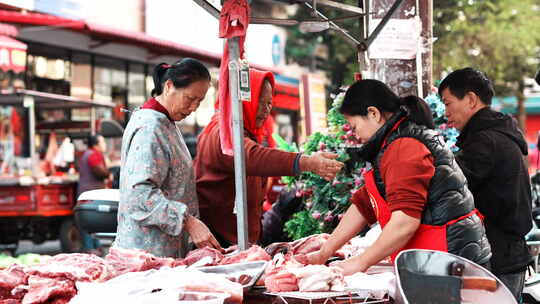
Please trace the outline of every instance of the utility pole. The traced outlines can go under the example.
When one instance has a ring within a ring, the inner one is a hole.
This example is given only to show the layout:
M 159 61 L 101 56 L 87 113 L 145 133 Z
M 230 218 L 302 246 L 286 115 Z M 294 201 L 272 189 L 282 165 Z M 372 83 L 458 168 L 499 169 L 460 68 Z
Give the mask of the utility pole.
M 392 17 L 395 19 L 408 19 L 415 18 L 418 14 L 421 24 L 421 36 L 416 59 L 370 59 L 370 69 L 373 77 L 382 81 L 389 85 L 399 96 L 414 95 L 425 97 L 429 93 L 433 83 L 432 74 L 432 70 L 433 4 L 432 0 L 405 0 Z M 382 18 L 396 0 L 371 0 L 370 10 L 373 14 L 368 18 Z

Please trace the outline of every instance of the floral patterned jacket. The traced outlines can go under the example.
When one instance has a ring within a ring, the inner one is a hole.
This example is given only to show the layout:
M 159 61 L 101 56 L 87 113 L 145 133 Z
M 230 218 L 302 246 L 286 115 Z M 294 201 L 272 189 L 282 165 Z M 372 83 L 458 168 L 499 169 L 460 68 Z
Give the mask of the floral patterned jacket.
M 187 251 L 187 244 L 188 236 L 183 230 L 183 222 L 186 212 L 198 217 L 198 204 L 195 187 L 195 180 L 191 157 L 179 129 L 162 113 L 149 109 L 142 109 L 135 112 L 130 119 L 123 136 L 121 156 L 120 194 L 117 235 L 113 246 L 142 249 L 158 256 L 179 257 L 184 256 Z

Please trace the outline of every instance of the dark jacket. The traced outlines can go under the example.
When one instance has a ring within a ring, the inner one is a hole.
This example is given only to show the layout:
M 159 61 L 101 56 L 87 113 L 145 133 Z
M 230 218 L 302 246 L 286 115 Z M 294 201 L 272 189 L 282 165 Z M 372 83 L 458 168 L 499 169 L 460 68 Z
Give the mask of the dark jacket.
M 433 156 L 435 169 L 434 175 L 431 179 L 428 191 L 428 198 L 422 215 L 421 224 L 440 226 L 465 216 L 475 209 L 472 195 L 467 187 L 465 177 L 457 164 L 451 151 L 445 147 L 440 135 L 435 131 L 406 120 L 394 131 L 389 130 L 403 114 L 392 117 L 375 135 L 366 145 L 371 146 L 370 157 L 366 158 L 373 166 L 377 187 L 382 196 L 385 197 L 385 185 L 379 171 L 379 164 L 388 146 L 395 140 L 406 137 L 415 138 L 428 148 Z M 456 222 L 446 226 L 446 232 L 448 247 L 448 252 L 461 256 L 480 264 L 484 264 L 489 261 L 491 253 L 485 230 L 480 218 L 476 215 L 460 219 Z
M 467 178 L 469 187 L 473 194 L 476 206 L 485 217 L 486 232 L 492 248 L 491 266 L 494 273 L 509 273 L 521 271 L 531 262 L 531 257 L 527 249 L 524 237 L 532 227 L 531 202 L 531 190 L 528 171 L 523 158 L 527 153 L 527 144 L 522 133 L 518 128 L 516 122 L 511 117 L 485 107 L 476 113 L 469 121 L 458 138 L 457 145 L 461 150 L 455 155 L 458 162 Z

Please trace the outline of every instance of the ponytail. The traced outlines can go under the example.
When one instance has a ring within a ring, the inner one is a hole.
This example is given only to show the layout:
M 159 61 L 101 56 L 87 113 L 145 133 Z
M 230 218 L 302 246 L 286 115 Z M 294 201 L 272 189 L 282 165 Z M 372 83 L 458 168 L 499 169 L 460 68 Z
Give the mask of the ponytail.
M 395 114 L 401 111 L 406 112 L 410 120 L 419 125 L 425 126 L 431 129 L 435 128 L 431 111 L 427 103 L 420 98 L 415 96 L 409 96 L 401 98 L 396 95 L 387 85 L 380 81 L 372 79 L 364 79 L 356 82 L 350 86 L 346 93 L 342 104 L 339 110 L 343 114 L 354 116 L 355 115 L 363 116 L 367 115 L 367 108 L 371 106 L 376 107 L 379 111 L 389 113 Z
M 430 129 L 435 129 L 435 124 L 433 120 L 433 116 L 430 108 L 428 104 L 422 99 L 418 97 L 413 95 L 408 96 L 400 98 L 400 102 L 406 109 L 407 115 L 411 121 L 419 125 L 425 126 Z
M 162 94 L 163 90 L 164 77 L 170 65 L 169 65 L 165 63 L 160 63 L 154 67 L 153 75 L 154 89 L 153 88 L 150 95 L 154 97 Z
M 163 92 L 163 85 L 167 80 L 171 80 L 175 88 L 184 88 L 195 82 L 202 80 L 210 81 L 211 77 L 207 68 L 199 61 L 191 58 L 186 58 L 171 65 L 162 62 L 154 67 L 153 75 L 154 89 L 150 92 L 153 97 L 161 95 Z

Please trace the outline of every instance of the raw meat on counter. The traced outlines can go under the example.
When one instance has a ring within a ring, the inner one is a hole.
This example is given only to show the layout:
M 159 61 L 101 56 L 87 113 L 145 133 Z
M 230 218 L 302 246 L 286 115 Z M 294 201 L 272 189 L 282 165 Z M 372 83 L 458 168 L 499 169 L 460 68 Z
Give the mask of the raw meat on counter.
M 27 291 L 22 300 L 22 304 L 56 303 L 54 304 L 68 303 L 73 296 L 77 293 L 74 282 L 68 279 L 48 278 L 30 275 L 28 279 L 28 283 L 26 286 L 16 288 L 25 288 Z
M 252 261 L 271 260 L 270 256 L 260 246 L 253 246 L 247 250 L 225 257 L 217 249 L 205 248 L 191 251 L 185 259 L 161 258 L 141 250 L 131 249 L 111 248 L 108 255 L 103 259 L 95 255 L 78 253 L 66 254 L 59 254 L 40 264 L 23 266 L 13 265 L 4 270 L 0 270 L 0 304 L 10 304 L 67 303 L 77 292 L 75 285 L 82 282 L 95 283 L 104 282 L 120 276 L 159 269 L 183 271 L 186 267 L 175 267 L 182 265 L 190 265 L 204 258 L 211 259 L 206 265 L 224 265 Z M 251 281 L 250 277 L 242 276 L 233 278 L 233 282 L 222 275 L 218 275 L 185 273 L 186 277 L 183 281 L 172 282 L 174 287 L 185 291 L 224 292 L 230 294 L 228 303 L 242 303 L 242 285 L 236 282 Z M 159 288 L 164 286 L 155 286 Z
M 280 252 L 282 253 L 291 252 L 295 255 L 305 255 L 320 250 L 323 244 L 330 238 L 329 234 L 324 233 L 322 234 L 315 234 L 289 243 L 283 242 L 274 243 L 267 246 L 265 250 L 271 257 Z M 379 225 L 376 225 L 368 231 L 364 237 L 356 236 L 346 243 L 338 250 L 337 250 L 333 256 L 345 259 L 362 254 L 369 246 L 371 246 L 380 235 L 381 229 Z
M 264 249 L 257 245 L 252 245 L 249 249 L 245 250 L 233 255 L 225 257 L 221 260 L 220 265 L 225 265 L 239 263 L 243 262 L 258 261 L 270 261 L 271 257 Z
M 340 291 L 344 290 L 345 286 L 342 270 L 336 267 L 330 267 L 322 265 L 305 265 L 297 261 L 290 251 L 287 255 L 277 254 L 274 258 L 272 264 L 268 267 L 265 273 L 264 280 L 265 285 L 268 291 L 273 292 L 279 292 L 300 291 L 304 292 L 311 291 Z
M 235 304 L 241 304 L 243 300 L 243 287 L 238 283 L 232 282 L 222 275 L 201 272 L 197 270 L 183 267 L 171 268 L 164 268 L 157 270 L 151 270 L 143 272 L 133 272 L 122 275 L 103 283 L 77 283 L 78 293 L 70 303 L 75 304 L 116 303 L 139 303 L 138 300 L 143 297 L 149 299 L 156 295 L 156 302 L 147 301 L 144 303 L 157 303 L 158 293 L 175 293 L 179 296 L 182 293 L 188 291 L 218 293 L 226 294 L 227 298 L 224 303 Z
M 321 248 L 324 243 L 330 238 L 329 234 L 324 233 L 322 234 L 317 234 L 306 237 L 295 241 L 291 243 L 292 250 L 294 255 L 302 254 L 306 254 L 317 251 Z
M 26 285 L 28 277 L 24 271 L 23 267 L 17 264 L 13 264 L 6 269 L 0 272 L 0 300 L 4 300 L 16 298 L 20 299 L 22 296 L 17 297 L 17 296 L 12 295 L 11 291 L 16 287 L 20 285 Z
M 214 266 L 219 264 L 224 257 L 222 253 L 216 249 L 209 247 L 205 247 L 203 248 L 197 249 L 189 252 L 183 261 L 185 265 L 189 266 L 202 259 L 206 257 L 210 257 L 209 262 L 203 265 L 198 266 Z
M 105 257 L 105 261 L 110 265 L 113 271 L 112 275 L 109 277 L 114 277 L 129 272 L 134 272 L 145 271 L 151 269 L 158 269 L 164 266 L 174 267 L 183 264 L 172 258 L 165 258 L 157 257 L 145 251 L 136 249 L 126 249 L 113 247 L 109 249 L 109 254 Z
M 51 278 L 64 278 L 76 281 L 95 281 L 99 282 L 104 281 L 110 278 L 112 273 L 111 269 L 105 260 L 95 255 L 78 253 L 73 253 L 71 254 L 59 254 L 54 256 L 45 263 L 26 267 L 25 272 L 30 275 Z
M 339 291 L 343 291 L 345 288 L 345 283 L 343 273 L 341 268 L 322 265 L 307 265 L 300 268 L 294 268 L 289 270 L 298 280 L 298 290 L 302 292 Z

